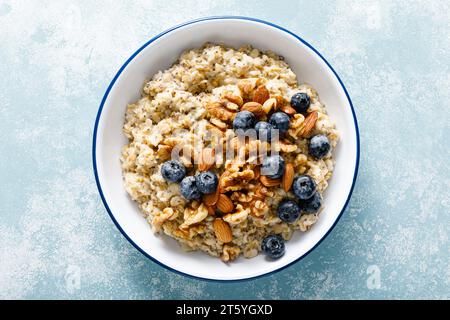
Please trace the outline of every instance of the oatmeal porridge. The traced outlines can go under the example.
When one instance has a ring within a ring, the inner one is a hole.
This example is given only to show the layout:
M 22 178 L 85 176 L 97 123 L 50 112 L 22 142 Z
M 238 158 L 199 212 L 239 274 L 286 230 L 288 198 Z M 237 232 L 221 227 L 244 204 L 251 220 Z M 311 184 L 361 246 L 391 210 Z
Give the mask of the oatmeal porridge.
M 322 209 L 323 193 L 333 172 L 334 162 L 331 151 L 337 145 L 339 134 L 314 88 L 306 84 L 298 84 L 296 76 L 282 57 L 247 46 L 236 49 L 222 45 L 206 44 L 202 48 L 184 51 L 174 65 L 166 70 L 160 71 L 144 83 L 142 98 L 127 106 L 123 131 L 129 142 L 122 148 L 121 161 L 125 189 L 137 204 L 155 232 L 175 238 L 187 250 L 200 250 L 228 262 L 242 255 L 248 259 L 262 252 L 274 260 L 284 255 L 285 241 L 290 239 L 294 231 L 306 232 L 317 220 Z

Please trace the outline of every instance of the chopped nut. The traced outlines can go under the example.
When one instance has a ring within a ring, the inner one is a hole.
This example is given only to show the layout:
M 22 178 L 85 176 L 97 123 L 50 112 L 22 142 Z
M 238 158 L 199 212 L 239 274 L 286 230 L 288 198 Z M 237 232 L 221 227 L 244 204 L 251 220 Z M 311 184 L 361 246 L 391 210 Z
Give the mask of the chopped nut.
M 253 215 L 257 217 L 261 217 L 265 215 L 265 214 L 269 212 L 269 208 L 267 204 L 264 202 L 260 200 L 256 200 L 258 201 L 255 201 L 253 206 L 252 209 Z
M 239 106 L 239 107 L 243 105 L 243 100 L 241 96 L 234 95 L 231 93 L 226 93 L 224 96 L 224 98 L 233 103 Z
M 231 196 L 231 200 L 243 203 L 247 203 L 251 202 L 253 198 L 251 195 L 242 192 L 234 191 Z
M 211 148 L 204 148 L 201 153 L 201 157 L 200 155 L 199 160 L 198 169 L 201 171 L 206 171 L 208 170 L 214 165 L 215 161 L 215 150 Z
M 152 225 L 158 230 L 162 225 L 166 221 L 175 219 L 178 215 L 178 212 L 174 210 L 171 208 L 166 208 L 161 212 L 162 211 L 157 211 L 157 213 L 155 213 L 152 221 Z
M 286 103 L 284 98 L 280 95 L 275 95 L 271 97 L 274 98 L 275 98 L 277 102 L 276 107 L 277 108 L 279 109 L 280 108 Z
M 276 110 L 277 106 L 277 100 L 274 98 L 270 98 L 264 102 L 262 106 L 263 111 L 267 114 L 273 109 L 274 110 Z
M 184 212 L 184 223 L 182 224 L 183 228 L 185 226 L 189 226 L 193 224 L 201 222 L 204 219 L 208 216 L 208 211 L 205 205 L 201 204 L 197 209 L 190 208 L 186 208 Z
M 160 144 L 159 146 L 158 144 L 158 149 L 157 153 L 158 157 L 162 160 L 166 160 L 170 158 L 173 147 L 166 145 Z
M 249 79 L 243 79 L 238 82 L 237 85 L 240 90 L 243 97 L 246 98 L 250 96 L 253 92 L 253 91 L 256 87 L 258 79 L 256 78 L 251 78 Z
M 297 113 L 297 111 L 289 105 L 285 104 L 287 105 L 282 106 L 280 109 L 285 113 L 289 115 L 293 115 Z
M 239 256 L 240 252 L 240 251 L 239 247 L 224 245 L 223 247 L 223 251 L 221 256 L 221 260 L 225 262 L 228 262 L 234 260 Z
M 223 130 L 227 129 L 227 124 L 223 122 L 219 119 L 215 118 L 211 118 L 210 121 L 211 123 L 220 129 Z
M 250 214 L 250 209 L 244 209 L 242 205 L 238 204 L 236 207 L 236 212 L 228 214 L 223 217 L 223 220 L 227 222 L 231 225 L 235 225 L 241 223 L 247 219 L 249 212 Z
M 297 113 L 293 115 L 290 122 L 290 128 L 288 131 L 289 135 L 294 138 L 298 138 L 297 137 L 302 127 L 302 125 L 305 119 L 303 115 L 299 113 Z
M 235 113 L 227 109 L 226 108 L 223 103 L 219 102 L 212 102 L 207 104 L 205 108 L 206 108 L 207 111 L 212 117 L 217 118 L 223 121 L 228 121 L 232 119 L 234 117 Z
M 228 102 L 228 101 L 224 103 L 225 107 L 229 110 L 235 112 L 240 109 L 238 108 L 241 107 L 236 104 L 232 102 Z

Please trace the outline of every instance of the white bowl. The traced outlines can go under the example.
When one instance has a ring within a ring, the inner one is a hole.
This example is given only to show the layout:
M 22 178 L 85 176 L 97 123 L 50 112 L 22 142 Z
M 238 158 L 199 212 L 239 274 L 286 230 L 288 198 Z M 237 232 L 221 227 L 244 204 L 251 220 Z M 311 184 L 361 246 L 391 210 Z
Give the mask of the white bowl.
M 124 236 L 143 254 L 166 268 L 182 274 L 204 279 L 219 280 L 239 280 L 252 278 L 278 271 L 299 260 L 313 250 L 326 236 L 337 222 L 348 202 L 356 179 L 359 159 L 359 141 L 356 117 L 346 89 L 334 70 L 320 54 L 306 42 L 294 34 L 276 25 L 256 19 L 240 17 L 212 17 L 189 22 L 175 27 L 156 36 L 135 52 L 122 66 L 110 84 L 101 102 L 95 124 L 93 140 L 93 162 L 95 177 L 102 200 L 110 216 Z M 183 50 L 198 47 L 207 41 L 226 44 L 236 47 L 245 44 L 250 44 L 257 48 L 265 50 L 270 49 L 283 56 L 297 75 L 300 82 L 306 82 L 314 86 L 341 134 L 341 138 L 337 148 L 333 151 L 336 161 L 335 171 L 324 197 L 324 208 L 317 223 L 307 233 L 297 232 L 286 245 L 286 254 L 277 261 L 267 261 L 262 254 L 252 259 L 240 258 L 232 263 L 226 264 L 201 252 L 185 253 L 175 241 L 167 236 L 155 236 L 150 227 L 124 189 L 119 158 L 121 148 L 127 141 L 122 132 L 126 105 L 139 99 L 143 81 L 157 72 L 171 66 Z

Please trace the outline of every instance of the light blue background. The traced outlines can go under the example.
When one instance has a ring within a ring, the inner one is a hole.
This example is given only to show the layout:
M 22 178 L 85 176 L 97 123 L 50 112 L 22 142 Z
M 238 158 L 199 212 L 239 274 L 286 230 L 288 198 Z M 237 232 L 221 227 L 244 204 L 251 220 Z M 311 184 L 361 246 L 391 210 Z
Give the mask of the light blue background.
M 0 266 L 0 298 L 143 298 L 148 299 L 185 298 L 282 298 L 286 299 L 349 298 L 450 298 L 450 234 L 449 95 L 450 6 L 447 1 L 260 1 L 4 1 L 0 3 Z M 131 246 L 114 226 L 100 201 L 91 168 L 91 141 L 95 116 L 104 91 L 122 63 L 139 47 L 154 35 L 174 25 L 193 18 L 223 14 L 246 15 L 274 22 L 298 34 L 320 51 L 334 67 L 346 85 L 355 106 L 361 133 L 361 155 L 360 172 L 351 202 L 336 228 L 316 250 L 299 263 L 277 274 L 257 280 L 230 284 L 204 282 L 177 275 L 151 262 Z M 372 287 L 367 269 L 380 271 L 380 288 Z

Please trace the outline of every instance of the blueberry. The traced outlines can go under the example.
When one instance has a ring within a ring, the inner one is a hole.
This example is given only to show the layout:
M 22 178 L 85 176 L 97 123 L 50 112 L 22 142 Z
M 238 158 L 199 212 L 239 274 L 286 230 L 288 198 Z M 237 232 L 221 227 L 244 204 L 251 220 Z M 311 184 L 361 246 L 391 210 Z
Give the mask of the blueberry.
M 262 252 L 270 258 L 273 259 L 277 259 L 281 257 L 285 252 L 285 245 L 284 241 L 281 236 L 277 235 L 268 235 L 262 240 L 261 247 Z
M 290 119 L 288 115 L 286 113 L 282 112 L 276 112 L 271 115 L 269 122 L 274 128 L 279 130 L 281 134 L 282 133 L 285 133 L 289 128 L 290 123 Z
M 302 212 L 303 211 L 309 213 L 317 213 L 321 206 L 322 199 L 320 193 L 316 192 L 310 199 L 304 200 L 299 203 Z
M 299 205 L 294 201 L 290 199 L 283 199 L 279 204 L 277 210 L 277 214 L 278 216 L 282 221 L 290 223 L 295 221 L 299 218 L 301 209 Z
M 210 171 L 205 171 L 207 172 L 202 172 L 196 175 L 195 178 L 196 183 L 197 187 L 201 193 L 205 194 L 209 194 L 215 192 L 218 184 L 218 179 L 217 175 Z
M 161 167 L 161 173 L 164 179 L 170 182 L 178 182 L 182 180 L 185 177 L 186 173 L 186 169 L 179 161 L 175 160 L 169 160 L 164 163 Z
M 238 112 L 235 117 L 233 121 L 233 127 L 235 130 L 240 129 L 245 130 L 253 128 L 255 124 L 255 115 L 251 112 L 244 110 L 245 111 Z
M 309 176 L 307 175 L 303 175 L 295 178 L 293 184 L 293 191 L 296 196 L 301 200 L 304 200 L 309 199 L 313 196 L 316 191 L 316 185 L 315 181 Z
M 194 176 L 186 176 L 181 182 L 179 186 L 181 195 L 188 200 L 198 199 L 201 197 L 201 193 L 196 184 L 196 180 Z
M 302 92 L 299 92 L 294 94 L 291 98 L 290 104 L 297 112 L 301 113 L 305 113 L 309 107 L 310 105 L 310 98 L 307 94 Z
M 285 169 L 285 160 L 279 155 L 272 155 L 274 156 L 269 156 L 265 158 L 264 159 L 261 166 L 261 174 L 268 177 L 268 178 L 275 179 L 281 178 L 283 176 Z
M 309 154 L 317 159 L 320 159 L 324 157 L 329 151 L 331 147 L 328 139 L 327 136 L 323 135 L 317 135 L 313 137 L 312 137 L 309 143 Z
M 257 134 L 259 139 L 261 140 L 270 142 L 272 137 L 271 133 L 274 128 L 270 123 L 264 121 L 260 121 L 256 123 L 255 128 Z

